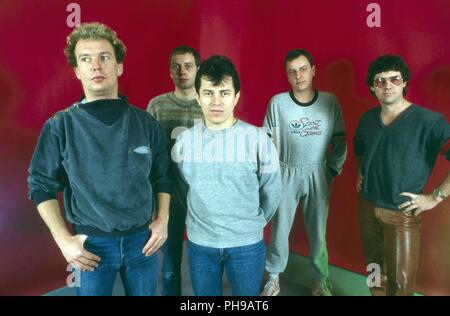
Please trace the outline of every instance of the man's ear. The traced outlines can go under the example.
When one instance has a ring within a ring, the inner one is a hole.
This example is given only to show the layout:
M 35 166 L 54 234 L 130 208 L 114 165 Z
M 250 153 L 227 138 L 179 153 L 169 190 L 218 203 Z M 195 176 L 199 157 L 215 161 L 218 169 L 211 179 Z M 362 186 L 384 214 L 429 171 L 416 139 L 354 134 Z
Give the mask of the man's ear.
M 235 98 L 235 102 L 234 105 L 236 106 L 239 100 L 240 96 L 240 91 L 236 94 Z
M 77 78 L 77 79 L 81 80 L 80 72 L 79 71 L 78 67 L 74 67 L 73 70 L 74 68 L 74 72 Z
M 117 66 L 117 76 L 120 77 L 123 73 L 123 63 L 119 63 Z

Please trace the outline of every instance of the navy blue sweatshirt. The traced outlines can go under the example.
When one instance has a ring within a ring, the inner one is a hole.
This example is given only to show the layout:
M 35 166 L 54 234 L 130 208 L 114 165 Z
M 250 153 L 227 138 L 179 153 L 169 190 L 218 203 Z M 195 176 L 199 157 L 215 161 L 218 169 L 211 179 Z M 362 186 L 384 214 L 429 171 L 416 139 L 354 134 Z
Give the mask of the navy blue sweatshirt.
M 68 221 L 74 225 L 75 232 L 91 235 L 125 235 L 145 229 L 151 220 L 155 207 L 155 194 L 161 192 L 171 193 L 171 181 L 168 170 L 170 158 L 167 142 L 163 131 L 158 122 L 145 111 L 128 104 L 127 99 L 122 97 L 115 100 L 99 100 L 86 103 L 78 102 L 51 117 L 44 126 L 30 164 L 28 182 L 28 197 L 37 204 L 56 197 L 56 192 L 64 191 L 64 201 L 65 211 Z
M 412 105 L 406 109 L 392 122 L 387 126 L 383 124 L 380 116 L 381 107 L 376 107 L 364 113 L 359 122 L 354 139 L 354 146 L 355 156 L 363 156 L 362 171 L 364 178 L 362 186 L 362 195 L 377 206 L 394 210 L 398 210 L 398 206 L 410 198 L 398 195 L 403 192 L 421 193 L 431 173 L 437 158 L 440 153 L 450 160 L 450 152 L 448 144 L 450 139 L 450 126 L 442 115 L 419 106 Z

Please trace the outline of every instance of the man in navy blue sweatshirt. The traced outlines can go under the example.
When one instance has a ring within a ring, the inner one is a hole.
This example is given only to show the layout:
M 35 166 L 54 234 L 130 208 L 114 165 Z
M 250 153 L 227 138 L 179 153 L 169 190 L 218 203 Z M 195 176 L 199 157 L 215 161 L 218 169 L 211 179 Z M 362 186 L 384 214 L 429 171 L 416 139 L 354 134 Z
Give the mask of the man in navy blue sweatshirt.
M 45 123 L 29 167 L 28 196 L 37 206 L 39 213 L 49 228 L 65 259 L 77 269 L 81 270 L 77 284 L 77 295 L 111 295 L 116 276 L 119 271 L 123 282 L 126 295 L 155 295 L 157 279 L 157 259 L 155 253 L 166 241 L 171 182 L 169 175 L 169 151 L 164 133 L 158 122 L 145 111 L 130 105 L 125 97 L 118 94 L 118 77 L 122 76 L 125 47 L 114 31 L 101 23 L 88 23 L 77 27 L 68 37 L 65 53 L 83 87 L 84 94 L 81 100 L 54 115 Z M 67 220 L 73 227 L 74 234 L 66 227 L 55 193 L 64 191 L 64 207 Z
M 373 295 L 413 295 L 419 259 L 421 219 L 422 212 L 430 210 L 443 201 L 450 193 L 450 172 L 441 184 L 428 194 L 423 191 L 439 154 L 444 155 L 450 162 L 450 126 L 442 115 L 408 101 L 405 97 L 411 76 L 407 66 L 401 57 L 393 55 L 385 55 L 378 58 L 370 64 L 365 82 L 373 95 L 377 98 L 379 105 L 365 112 L 360 119 L 354 138 L 354 149 L 357 162 L 357 180 L 356 189 L 360 194 L 359 205 L 360 227 L 365 257 L 368 265 L 379 268 L 379 277 L 372 280 L 370 289 Z

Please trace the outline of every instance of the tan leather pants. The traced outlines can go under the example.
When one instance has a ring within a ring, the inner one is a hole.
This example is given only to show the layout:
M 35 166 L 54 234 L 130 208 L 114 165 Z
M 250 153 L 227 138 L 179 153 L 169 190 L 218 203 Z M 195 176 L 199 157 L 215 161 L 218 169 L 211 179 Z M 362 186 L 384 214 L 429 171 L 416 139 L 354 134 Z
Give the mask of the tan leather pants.
M 421 221 L 420 216 L 405 215 L 401 212 L 377 207 L 360 196 L 359 207 L 359 212 L 360 230 L 363 243 L 364 253 L 367 264 L 378 263 L 381 269 L 381 287 L 374 287 L 370 288 L 372 295 L 386 295 L 390 296 L 401 295 L 412 295 L 415 283 L 419 258 L 420 244 L 420 235 Z

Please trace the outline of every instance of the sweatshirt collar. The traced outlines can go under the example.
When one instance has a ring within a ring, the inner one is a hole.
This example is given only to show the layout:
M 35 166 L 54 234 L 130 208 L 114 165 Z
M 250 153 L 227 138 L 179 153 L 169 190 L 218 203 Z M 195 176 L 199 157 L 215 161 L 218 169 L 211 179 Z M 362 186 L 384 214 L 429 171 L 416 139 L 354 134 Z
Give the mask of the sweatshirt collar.
M 314 89 L 314 95 L 311 101 L 307 102 L 308 103 L 303 103 L 299 101 L 296 99 L 292 90 L 289 91 L 289 94 L 293 102 L 300 106 L 305 107 L 310 106 L 316 102 L 319 94 L 318 92 L 319 91 Z
M 83 95 L 80 101 L 80 107 L 85 110 L 91 115 L 105 124 L 109 126 L 113 125 L 122 115 L 128 106 L 128 101 L 126 96 L 120 95 L 118 99 L 103 99 L 87 102 Z

